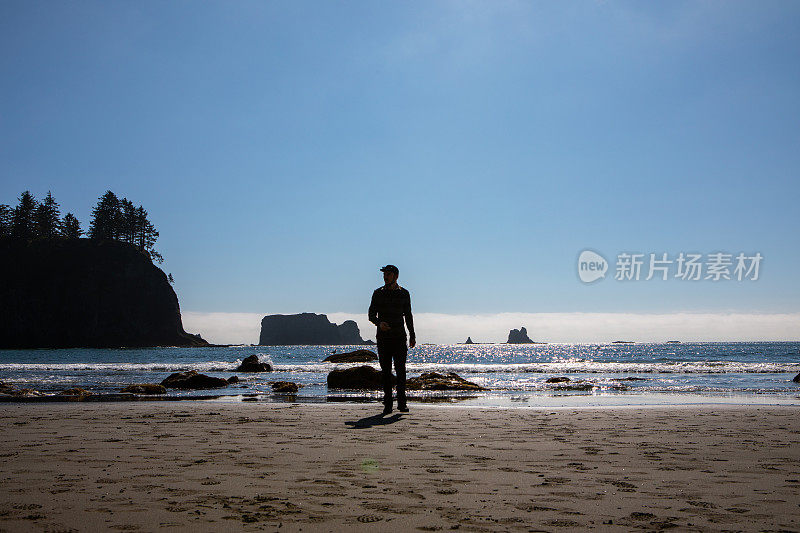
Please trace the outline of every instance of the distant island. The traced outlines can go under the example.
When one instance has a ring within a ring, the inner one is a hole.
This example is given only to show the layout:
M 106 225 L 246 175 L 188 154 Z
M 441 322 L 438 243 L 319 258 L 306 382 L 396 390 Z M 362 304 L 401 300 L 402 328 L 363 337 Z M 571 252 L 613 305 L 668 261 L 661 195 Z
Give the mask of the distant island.
M 300 313 L 291 315 L 274 314 L 265 316 L 262 320 L 259 345 L 273 346 L 278 345 L 356 345 L 375 344 L 371 341 L 361 339 L 359 328 L 354 320 L 348 320 L 339 325 L 330 322 L 325 314 Z
M 523 325 L 519 330 L 515 329 L 510 330 L 508 337 L 507 344 L 547 344 L 542 342 L 536 342 L 529 338 L 526 328 Z
M 119 200 L 110 190 L 103 194 L 93 212 L 88 238 L 84 238 L 78 220 L 69 212 L 61 219 L 58 204 L 50 194 L 40 203 L 26 190 L 13 210 L 8 205 L 0 204 L 0 256 L 14 259 L 0 261 L 0 348 L 65 348 L 86 347 L 99 348 L 165 346 L 205 346 L 209 344 L 199 336 L 186 333 L 183 328 L 177 296 L 171 285 L 171 278 L 152 262 L 163 259 L 154 248 L 158 233 L 147 218 L 147 212 L 126 199 Z

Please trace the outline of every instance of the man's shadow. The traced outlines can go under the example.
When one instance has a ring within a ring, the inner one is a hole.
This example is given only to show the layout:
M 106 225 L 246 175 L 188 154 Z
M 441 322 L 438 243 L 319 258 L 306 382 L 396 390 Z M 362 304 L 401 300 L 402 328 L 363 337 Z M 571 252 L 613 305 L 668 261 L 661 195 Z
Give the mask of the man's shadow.
M 396 422 L 402 419 L 402 413 L 396 413 L 385 418 L 382 414 L 378 414 L 363 418 L 356 421 L 347 421 L 344 423 L 352 429 L 363 429 L 375 426 L 391 424 Z

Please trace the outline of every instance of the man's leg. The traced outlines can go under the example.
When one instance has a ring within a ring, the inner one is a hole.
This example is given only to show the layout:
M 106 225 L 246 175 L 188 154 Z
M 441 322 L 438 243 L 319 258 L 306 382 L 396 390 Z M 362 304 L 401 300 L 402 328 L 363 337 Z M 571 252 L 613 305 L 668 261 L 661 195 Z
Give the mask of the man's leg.
M 393 356 L 397 380 L 396 384 L 397 390 L 397 404 L 399 409 L 404 409 L 406 406 L 406 391 L 405 387 L 406 383 L 406 370 L 407 348 L 405 339 L 400 339 L 397 344 Z
M 392 402 L 392 386 L 391 382 L 392 354 L 392 349 L 391 344 L 384 341 L 378 341 L 377 346 L 380 366 L 381 370 L 384 393 L 383 403 L 386 407 L 391 408 Z

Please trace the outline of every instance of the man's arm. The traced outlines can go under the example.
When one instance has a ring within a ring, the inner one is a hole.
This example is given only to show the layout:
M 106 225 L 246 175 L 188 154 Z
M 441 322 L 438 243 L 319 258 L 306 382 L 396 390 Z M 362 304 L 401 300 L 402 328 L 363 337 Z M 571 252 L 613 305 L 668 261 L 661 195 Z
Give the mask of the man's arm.
M 404 305 L 403 314 L 405 318 L 406 325 L 408 329 L 409 333 L 409 341 L 412 348 L 415 344 L 416 340 L 413 321 L 413 317 L 411 309 L 411 303 L 410 294 L 407 291 L 408 297 Z
M 376 295 L 374 291 L 373 293 L 368 311 L 368 317 L 369 321 L 378 326 L 379 322 L 377 316 L 377 308 Z

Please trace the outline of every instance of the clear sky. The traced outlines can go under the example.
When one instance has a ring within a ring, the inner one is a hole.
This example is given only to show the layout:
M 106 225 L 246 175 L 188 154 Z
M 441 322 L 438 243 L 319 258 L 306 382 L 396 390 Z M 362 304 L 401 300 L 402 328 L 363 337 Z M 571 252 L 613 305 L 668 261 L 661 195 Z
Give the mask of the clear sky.
M 0 203 L 13 204 L 25 188 L 41 198 L 48 190 L 87 227 L 92 206 L 107 188 L 144 206 L 161 234 L 158 245 L 185 312 L 269 314 L 301 311 L 365 315 L 371 291 L 381 284 L 379 266 L 396 263 L 417 312 L 454 316 L 511 313 L 784 313 L 800 313 L 800 208 L 800 2 L 194 2 L 40 2 L 27 0 L 0 2 Z M 613 280 L 613 259 L 622 253 L 759 253 L 764 257 L 758 281 Z M 576 272 L 577 255 L 588 247 L 612 262 L 610 276 L 591 285 L 580 282 Z M 789 321 L 787 336 L 800 339 L 800 322 Z

